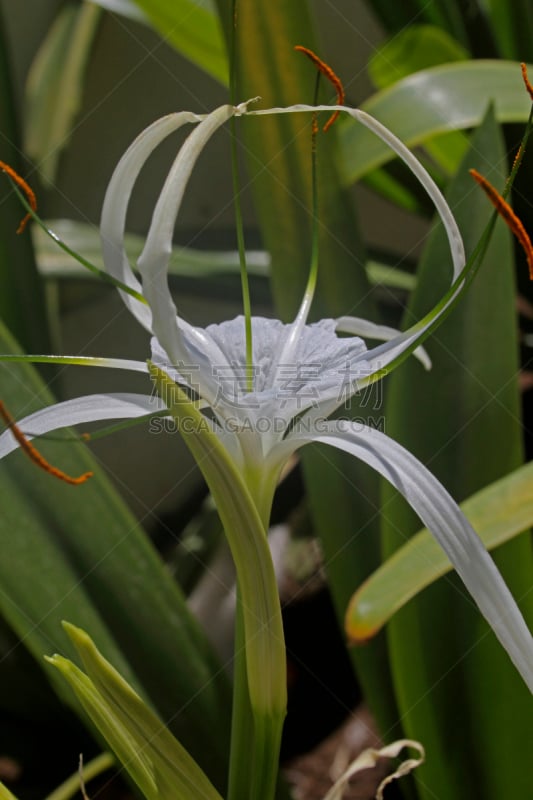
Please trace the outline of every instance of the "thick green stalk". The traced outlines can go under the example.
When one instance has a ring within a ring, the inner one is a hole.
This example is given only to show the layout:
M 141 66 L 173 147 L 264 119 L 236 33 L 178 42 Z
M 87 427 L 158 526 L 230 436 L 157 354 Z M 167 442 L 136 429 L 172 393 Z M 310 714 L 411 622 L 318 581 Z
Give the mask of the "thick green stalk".
M 252 763 L 248 756 L 254 735 L 253 714 L 250 703 L 246 664 L 244 623 L 241 593 L 238 588 L 236 602 L 235 643 L 234 650 L 232 720 L 229 778 L 227 800 L 246 800 L 252 781 Z
M 174 382 L 159 368 L 150 363 L 151 375 L 179 429 L 183 420 L 187 420 L 188 432 L 183 438 L 202 472 L 210 490 L 224 528 L 236 567 L 243 617 L 247 678 L 253 721 L 254 736 L 246 756 L 252 760 L 251 782 L 248 796 L 269 800 L 274 796 L 278 768 L 280 739 L 286 710 L 286 672 L 285 649 L 280 603 L 275 575 L 264 524 L 250 489 L 254 482 L 245 480 L 247 469 L 234 462 L 216 434 L 209 429 L 203 416 L 196 406 Z M 196 425 L 196 431 L 190 431 L 192 422 Z

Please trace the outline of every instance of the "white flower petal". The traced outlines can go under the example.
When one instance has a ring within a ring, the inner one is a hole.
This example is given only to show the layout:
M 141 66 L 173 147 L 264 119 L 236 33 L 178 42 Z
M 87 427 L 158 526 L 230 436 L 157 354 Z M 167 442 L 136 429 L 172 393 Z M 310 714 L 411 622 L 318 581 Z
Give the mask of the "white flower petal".
M 452 283 L 454 290 L 449 296 L 445 305 L 434 309 L 425 318 L 424 324 L 418 323 L 399 336 L 371 351 L 369 364 L 372 368 L 369 375 L 379 370 L 384 370 L 406 350 L 423 336 L 436 319 L 443 314 L 463 288 L 464 282 L 461 277 L 465 267 L 465 254 L 461 235 L 450 208 L 441 192 L 429 174 L 407 147 L 382 124 L 361 110 L 339 105 L 333 106 L 322 105 L 318 106 L 296 105 L 288 107 L 244 111 L 248 115 L 264 115 L 324 111 L 337 111 L 347 114 L 367 127 L 390 146 L 411 170 L 422 185 L 433 202 L 444 226 L 450 247 L 453 269 Z
M 453 266 L 453 280 L 457 279 L 465 264 L 465 254 L 461 235 L 454 217 L 443 195 L 427 171 L 409 149 L 390 131 L 375 119 L 362 110 L 340 105 L 322 105 L 312 106 L 300 104 L 287 107 L 279 107 L 267 109 L 249 110 L 243 111 L 247 115 L 264 115 L 324 111 L 337 111 L 345 113 L 362 123 L 386 143 L 404 162 L 414 174 L 424 188 L 434 204 L 445 228 L 451 251 Z
M 40 410 L 18 421 L 17 425 L 28 439 L 59 429 L 73 425 L 109 419 L 132 419 L 165 410 L 165 404 L 157 397 L 128 393 L 119 393 L 115 394 L 101 394 L 89 395 L 58 403 Z M 20 446 L 8 427 L 0 437 L 0 458 L 4 457 Z
M 327 399 L 333 398 L 337 406 L 345 384 L 350 387 L 355 378 L 351 365 L 366 350 L 363 341 L 357 338 L 339 338 L 335 332 L 336 320 L 328 319 L 304 326 L 294 348 L 290 362 L 279 363 L 280 345 L 291 326 L 274 319 L 252 317 L 253 356 L 252 360 L 254 392 L 246 392 L 246 361 L 244 335 L 244 318 L 240 316 L 233 320 L 207 327 L 207 332 L 223 352 L 230 367 L 214 368 L 219 390 L 214 410 L 225 417 L 231 416 L 254 425 L 254 419 L 275 419 L 286 423 L 309 408 L 316 408 Z M 273 425 L 263 437 L 264 450 L 268 450 L 275 440 L 283 434 L 283 426 L 272 437 Z M 367 371 L 361 372 L 366 377 Z
M 388 342 L 393 340 L 400 336 L 402 332 L 392 327 L 377 324 L 364 319 L 348 316 L 338 317 L 336 331 L 339 332 L 348 333 L 365 338 L 370 338 Z M 425 349 L 421 346 L 413 350 L 413 356 L 417 358 L 422 364 L 426 370 L 431 369 L 431 361 Z
M 152 331 L 167 353 L 171 361 L 187 360 L 189 355 L 186 351 L 176 318 L 176 310 L 168 284 L 168 265 L 172 250 L 172 242 L 175 224 L 186 186 L 197 159 L 208 141 L 217 129 L 235 113 L 234 106 L 226 105 L 220 107 L 207 116 L 189 136 L 182 146 L 170 170 L 157 202 L 143 252 L 137 262 L 143 281 L 143 294 L 147 300 L 152 312 Z
M 380 431 L 351 423 L 330 421 L 324 422 L 315 435 L 299 435 L 296 430 L 271 455 L 272 459 L 286 457 L 297 448 L 311 441 L 324 443 L 345 451 L 369 464 L 399 490 L 438 541 L 531 691 L 533 692 L 533 639 L 515 602 L 500 573 L 472 527 L 448 493 L 435 477 L 410 453 Z
M 141 294 L 142 287 L 133 273 L 125 252 L 124 241 L 126 214 L 133 187 L 142 168 L 153 151 L 166 137 L 185 124 L 199 122 L 205 117 L 188 112 L 181 112 L 163 117 L 155 122 L 142 132 L 130 146 L 120 160 L 113 174 L 107 189 L 102 210 L 100 229 L 101 233 L 103 257 L 106 270 L 114 277 Z M 127 307 L 146 329 L 151 330 L 151 313 L 149 308 L 142 303 L 126 293 L 120 292 Z

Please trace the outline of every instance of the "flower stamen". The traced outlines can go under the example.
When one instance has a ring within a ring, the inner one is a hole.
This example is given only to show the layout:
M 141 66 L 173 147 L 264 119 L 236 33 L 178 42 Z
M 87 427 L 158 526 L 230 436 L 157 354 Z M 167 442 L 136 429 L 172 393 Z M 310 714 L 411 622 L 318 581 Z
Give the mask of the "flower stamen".
M 26 195 L 29 204 L 33 212 L 36 212 L 37 208 L 37 202 L 35 193 L 29 185 L 14 169 L 4 162 L 0 160 L 0 169 L 8 175 Z M 31 218 L 31 214 L 27 213 L 21 221 L 17 229 L 17 234 L 21 234 L 25 229 L 28 222 Z
M 482 188 L 500 216 L 502 217 L 509 228 L 519 241 L 525 253 L 529 269 L 529 275 L 531 280 L 533 280 L 533 246 L 530 238 L 523 224 L 507 202 L 499 193 L 492 184 L 475 169 L 471 169 L 470 174 Z
M 87 472 L 78 477 L 72 477 L 49 463 L 28 439 L 17 425 L 12 416 L 3 403 L 0 400 L 0 415 L 12 433 L 21 448 L 34 463 L 46 472 L 59 479 L 71 485 L 80 485 L 93 476 L 93 472 Z
M 311 50 L 303 46 L 297 45 L 294 49 L 305 54 L 325 77 L 331 82 L 336 91 L 336 99 L 337 105 L 344 105 L 345 99 L 345 92 L 341 81 L 332 68 L 321 59 Z M 339 115 L 340 111 L 335 111 L 327 121 L 323 128 L 323 132 L 327 132 Z M 313 132 L 316 132 L 314 127 Z
M 528 79 L 527 66 L 523 61 L 520 66 L 521 66 L 522 75 L 525 86 L 527 91 L 530 97 L 533 102 L 533 86 Z

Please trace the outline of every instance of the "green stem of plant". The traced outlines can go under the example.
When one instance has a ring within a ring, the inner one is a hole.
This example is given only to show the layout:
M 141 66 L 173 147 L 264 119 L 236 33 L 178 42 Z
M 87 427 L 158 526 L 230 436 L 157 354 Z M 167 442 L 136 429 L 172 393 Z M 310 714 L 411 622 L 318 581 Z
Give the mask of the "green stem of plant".
M 151 376 L 171 415 L 180 427 L 184 417 L 197 423 L 197 431 L 184 434 L 184 439 L 203 474 L 217 508 L 232 553 L 240 589 L 245 645 L 239 647 L 235 658 L 245 660 L 249 706 L 242 702 L 244 687 L 238 689 L 242 694 L 236 701 L 237 714 L 249 714 L 249 719 L 237 719 L 233 728 L 234 740 L 231 753 L 233 774 L 249 760 L 252 766 L 248 786 L 238 796 L 238 800 L 259 797 L 263 800 L 273 800 L 277 778 L 281 733 L 286 710 L 286 657 L 280 604 L 272 559 L 267 540 L 265 518 L 270 512 L 273 489 L 267 504 L 266 489 L 256 498 L 255 485 L 256 472 L 265 473 L 266 465 L 243 464 L 234 461 L 215 432 L 205 427 L 205 418 L 197 407 L 163 370 L 148 361 Z M 239 725 L 247 725 L 254 735 L 244 742 Z M 272 487 L 277 477 L 271 469 Z M 245 667 L 237 663 L 237 675 Z M 259 512 L 259 505 L 264 507 L 265 513 Z M 243 785 L 239 776 L 239 791 Z
M 310 268 L 308 280 L 306 288 L 306 295 L 313 296 L 315 291 L 318 276 L 319 254 L 319 230 L 318 221 L 319 217 L 318 200 L 317 149 L 317 129 L 316 116 L 313 116 L 313 123 L 311 149 L 311 169 L 312 191 L 312 236 Z M 317 73 L 314 96 L 314 105 L 318 103 L 318 96 L 320 81 L 320 72 Z
M 230 121 L 233 194 L 236 226 L 236 230 L 240 269 L 243 308 L 245 324 L 246 360 L 246 388 L 250 393 L 253 389 L 253 363 L 252 320 L 251 305 L 244 236 L 244 232 L 240 196 L 240 184 L 238 162 L 236 124 L 234 115 Z M 236 37 L 237 13 L 237 0 L 232 0 L 231 8 L 232 16 L 231 24 L 230 57 L 230 101 L 234 106 L 237 102 L 237 79 L 236 60 L 237 56 Z
M 238 587 L 236 605 L 234 661 L 233 678 L 233 697 L 231 743 L 229 776 L 227 800 L 245 800 L 249 795 L 251 783 L 252 763 L 251 759 L 244 756 L 250 752 L 250 745 L 253 740 L 254 735 L 253 714 L 250 703 L 246 661 L 244 622 L 243 615 L 241 592 Z

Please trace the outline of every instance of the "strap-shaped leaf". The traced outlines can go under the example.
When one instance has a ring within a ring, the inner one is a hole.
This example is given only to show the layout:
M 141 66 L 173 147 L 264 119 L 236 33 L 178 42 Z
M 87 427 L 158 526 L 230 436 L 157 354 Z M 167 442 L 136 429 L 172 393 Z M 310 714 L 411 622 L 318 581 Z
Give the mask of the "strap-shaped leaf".
M 352 639 L 362 641 L 376 634 L 394 613 L 425 588 L 452 569 L 451 564 L 428 531 L 424 529 L 413 537 L 390 557 L 354 594 L 347 613 L 347 630 Z M 531 489 L 533 482 L 533 463 L 529 463 L 480 491 L 461 504 L 462 510 L 477 532 L 488 550 L 497 547 L 533 525 L 533 496 Z
M 524 88 L 518 63 L 488 60 L 443 65 L 418 72 L 398 82 L 394 86 L 376 94 L 363 104 L 362 108 L 389 128 L 409 147 L 416 146 L 439 134 L 478 126 L 482 120 L 488 104 L 493 103 L 496 117 L 499 122 L 525 122 L 529 115 L 531 103 Z M 348 185 L 367 173 L 391 160 L 392 153 L 382 142 L 372 141 L 371 133 L 350 122 L 343 124 L 341 132 L 343 178 Z
M 107 481 L 101 467 L 93 463 L 85 447 L 74 441 L 47 441 L 42 448 L 48 459 L 75 475 L 92 468 L 95 476 L 82 487 L 68 487 L 38 470 L 23 454 L 15 454 L 0 465 L 0 543 L 4 556 L 0 561 L 0 611 L 41 665 L 43 653 L 56 649 L 71 656 L 59 623 L 64 617 L 87 630 L 101 649 L 140 692 L 151 701 L 165 719 L 172 717 L 171 728 L 200 761 L 203 753 L 213 769 L 209 776 L 221 786 L 226 782 L 227 744 L 231 701 L 228 683 L 198 626 L 188 611 L 183 595 L 160 560 L 139 525 Z M 53 399 L 30 364 L 0 363 L 1 399 L 16 418 L 50 403 Z M 0 328 L 0 349 L 4 352 L 18 353 L 16 343 Z M 205 738 L 217 731 L 209 756 L 205 755 Z M 157 652 L 157 659 L 146 659 L 147 651 Z M 185 659 L 190 666 L 186 671 L 179 668 Z
M 83 672 L 70 661 L 57 654 L 47 660 L 56 667 L 71 686 L 83 707 L 148 800 L 221 800 L 220 796 L 197 764 L 140 697 L 115 669 L 100 653 L 91 638 L 82 630 L 66 623 L 65 628 L 83 661 L 87 674 Z
M 40 176 L 48 182 L 52 182 L 56 173 L 60 154 L 70 138 L 74 120 L 81 106 L 85 77 L 85 72 L 101 13 L 97 7 L 89 3 L 78 5 L 69 4 L 62 7 L 32 64 L 28 77 L 26 103 L 25 147 L 29 156 L 38 163 Z
M 420 796 L 428 800 L 436 791 L 443 800 L 462 800 L 476 795 L 483 780 L 483 798 L 494 800 L 507 793 L 519 796 L 527 791 L 530 775 L 526 766 L 529 693 L 462 591 L 452 574 L 403 607 L 389 623 L 387 633 L 405 736 L 416 734 L 435 755 L 415 776 Z M 426 464 L 459 502 L 520 466 L 521 456 L 515 302 L 511 243 L 501 222 L 495 230 L 482 267 L 458 306 L 426 345 L 434 366 L 431 373 L 415 372 L 407 362 L 391 377 L 386 412 L 387 432 Z M 463 234 L 467 253 L 473 251 L 492 210 L 474 190 L 467 170 L 473 166 L 490 175 L 499 187 L 505 182 L 504 149 L 491 113 L 473 135 L 471 149 L 447 196 Z M 494 557 L 529 626 L 531 622 L 531 547 L 523 535 L 507 542 Z M 405 319 L 415 319 L 439 296 L 447 278 L 440 269 L 445 239 L 437 229 L 431 236 L 418 271 L 418 286 L 411 298 Z M 384 486 L 383 501 L 384 551 L 389 555 L 420 529 L 420 523 Z M 452 704 L 449 697 L 462 698 Z
M 228 70 L 227 59 L 220 27 L 216 14 L 204 3 L 199 3 L 194 0 L 134 0 L 137 7 L 142 10 L 155 29 L 178 51 L 221 83 L 228 84 Z

